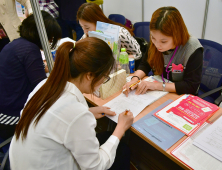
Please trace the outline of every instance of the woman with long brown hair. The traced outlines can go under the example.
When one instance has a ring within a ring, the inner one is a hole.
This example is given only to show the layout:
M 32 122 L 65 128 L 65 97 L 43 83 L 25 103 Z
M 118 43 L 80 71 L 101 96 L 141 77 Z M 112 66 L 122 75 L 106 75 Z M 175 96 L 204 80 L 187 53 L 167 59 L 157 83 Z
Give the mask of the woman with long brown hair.
M 48 79 L 41 81 L 29 96 L 28 100 L 24 108 L 21 112 L 21 118 L 16 127 L 15 135 L 12 140 L 9 153 L 10 159 L 11 169 L 21 170 L 28 169 L 36 170 L 43 169 L 58 169 L 56 170 L 80 169 L 101 170 L 110 168 L 114 161 L 117 147 L 121 138 L 125 132 L 131 125 L 133 121 L 133 116 L 131 112 L 126 115 L 123 113 L 119 115 L 119 119 L 116 128 L 111 136 L 104 144 L 100 146 L 96 136 L 95 128 L 96 124 L 96 119 L 103 117 L 104 113 L 108 115 L 116 115 L 106 107 L 95 107 L 89 108 L 82 93 L 91 93 L 100 87 L 101 83 L 106 83 L 109 79 L 109 74 L 115 64 L 115 60 L 112 55 L 112 51 L 104 41 L 96 38 L 88 38 L 79 41 L 75 44 L 68 42 L 64 43 L 58 48 L 54 67 Z
M 150 24 L 150 37 L 151 41 L 148 47 L 147 54 L 143 57 L 138 69 L 134 74 L 130 82 L 126 84 L 123 88 L 126 88 L 127 90 L 125 94 L 128 95 L 129 91 L 137 88 L 136 94 L 144 94 L 148 90 L 158 90 L 162 91 L 175 92 L 179 94 L 196 94 L 201 81 L 201 76 L 203 60 L 203 48 L 198 39 L 194 37 L 189 35 L 187 28 L 179 11 L 174 7 L 163 7 L 158 9 L 153 13 L 152 18 Z M 163 82 L 152 82 L 142 81 L 139 85 L 133 86 L 130 90 L 129 87 L 130 85 L 146 76 L 152 70 L 155 75 L 160 75 Z M 172 83 L 168 82 L 169 79 Z
M 134 34 L 131 29 L 119 23 L 113 21 L 107 18 L 104 14 L 102 10 L 97 4 L 91 3 L 85 3 L 80 6 L 78 11 L 77 14 L 77 19 L 79 22 L 82 28 L 83 28 L 84 34 L 82 38 L 84 38 L 88 37 L 88 31 L 96 31 L 96 25 L 97 21 L 99 21 L 116 25 L 119 25 L 120 27 L 119 34 L 119 38 L 121 42 L 121 48 L 126 48 L 126 52 L 130 55 L 128 56 L 135 59 L 135 60 L 139 60 L 142 56 L 142 54 L 140 50 L 140 46 L 136 40 L 133 36 Z

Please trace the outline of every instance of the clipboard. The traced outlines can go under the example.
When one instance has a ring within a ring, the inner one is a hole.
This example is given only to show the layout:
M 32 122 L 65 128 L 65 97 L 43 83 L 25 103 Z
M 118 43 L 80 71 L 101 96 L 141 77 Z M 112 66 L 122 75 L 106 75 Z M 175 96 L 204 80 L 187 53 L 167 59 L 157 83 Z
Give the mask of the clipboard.
M 136 122 L 132 125 L 132 127 L 149 139 L 161 148 L 166 151 L 168 149 L 173 145 L 180 139 L 185 135 L 185 134 L 181 132 L 173 127 L 169 125 L 163 121 L 154 116 L 154 114 L 168 105 L 174 101 L 170 99 L 169 99 L 158 107 Z

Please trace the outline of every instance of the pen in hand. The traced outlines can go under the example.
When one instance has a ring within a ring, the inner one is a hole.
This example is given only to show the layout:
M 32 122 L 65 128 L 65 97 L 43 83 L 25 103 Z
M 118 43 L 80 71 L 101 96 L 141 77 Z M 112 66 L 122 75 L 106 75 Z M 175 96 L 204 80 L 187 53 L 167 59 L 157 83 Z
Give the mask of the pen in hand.
M 134 87 L 132 86 L 136 85 L 142 81 L 140 80 L 138 80 L 138 81 L 130 85 L 129 88 Z M 126 91 L 126 87 L 125 89 L 121 92 L 125 92 Z
M 129 111 L 130 110 L 126 110 L 124 115 L 128 115 L 127 114 Z

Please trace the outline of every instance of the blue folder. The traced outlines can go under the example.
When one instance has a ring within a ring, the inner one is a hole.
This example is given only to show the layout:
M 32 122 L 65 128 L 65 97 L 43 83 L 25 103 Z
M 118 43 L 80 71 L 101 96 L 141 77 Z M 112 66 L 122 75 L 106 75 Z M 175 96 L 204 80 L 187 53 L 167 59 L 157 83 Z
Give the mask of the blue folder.
M 185 134 L 171 126 L 154 116 L 153 114 L 157 112 L 172 102 L 174 100 L 167 100 L 167 101 L 155 109 L 139 120 L 132 125 L 132 127 L 133 127 L 149 139 L 156 144 L 161 148 L 166 151 L 168 149 L 180 139 L 184 136 L 184 135 Z

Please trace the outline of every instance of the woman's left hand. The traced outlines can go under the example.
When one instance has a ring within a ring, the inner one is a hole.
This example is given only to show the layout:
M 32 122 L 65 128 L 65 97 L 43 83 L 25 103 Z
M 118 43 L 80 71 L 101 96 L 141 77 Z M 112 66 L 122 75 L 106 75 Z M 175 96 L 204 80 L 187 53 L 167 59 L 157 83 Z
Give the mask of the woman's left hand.
M 99 119 L 105 116 L 105 115 L 114 116 L 116 115 L 116 113 L 112 111 L 111 111 L 109 107 L 101 106 L 97 106 L 99 107 L 91 107 L 90 106 L 89 111 L 92 112 L 96 119 Z
M 151 82 L 145 81 L 144 80 L 142 81 L 141 82 L 138 86 L 136 90 L 135 94 L 140 95 L 138 94 L 143 94 L 147 92 L 147 90 L 156 90 L 156 85 L 159 84 L 155 82 Z

